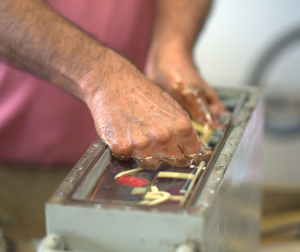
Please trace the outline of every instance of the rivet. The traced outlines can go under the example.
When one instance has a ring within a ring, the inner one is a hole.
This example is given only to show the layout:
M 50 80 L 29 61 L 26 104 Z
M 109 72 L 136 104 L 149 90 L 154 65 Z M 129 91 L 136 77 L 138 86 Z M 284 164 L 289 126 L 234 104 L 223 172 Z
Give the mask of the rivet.
M 96 144 L 93 144 L 93 147 L 98 147 L 100 145 Z
M 85 155 L 84 158 L 89 158 L 91 156 L 89 155 Z
M 65 182 L 69 182 L 72 183 L 72 179 L 69 179 L 65 180 Z
M 78 170 L 82 170 L 82 167 L 77 167 L 74 169 Z
M 225 166 L 219 166 L 220 168 L 225 169 L 227 167 Z

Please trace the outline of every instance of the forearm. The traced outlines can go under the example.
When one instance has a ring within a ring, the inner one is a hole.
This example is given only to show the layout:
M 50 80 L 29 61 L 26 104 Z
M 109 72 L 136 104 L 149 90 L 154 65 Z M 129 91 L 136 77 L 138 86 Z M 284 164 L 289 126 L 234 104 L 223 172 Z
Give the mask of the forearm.
M 199 32 L 204 22 L 211 5 L 211 0 L 158 0 L 156 7 L 156 14 L 153 32 L 153 36 L 151 49 L 156 50 L 163 48 L 164 52 L 166 48 L 173 50 L 182 51 L 190 53 Z
M 205 21 L 211 5 L 211 0 L 158 0 L 156 8 L 156 16 L 151 45 L 148 55 L 145 69 L 147 76 L 153 79 L 188 111 L 192 118 L 202 124 L 207 124 L 214 128 L 222 127 L 219 122 L 217 116 L 224 112 L 224 108 L 214 91 L 209 87 L 201 77 L 195 64 L 192 55 L 192 49 L 198 34 Z
M 14 63 L 54 83 L 85 102 L 89 108 L 93 117 L 98 134 L 104 142 L 108 144 L 113 154 L 117 156 L 135 157 L 139 166 L 147 169 L 158 169 L 162 158 L 173 163 L 176 157 L 176 164 L 186 166 L 210 152 L 204 149 L 191 124 L 188 114 L 165 92 L 151 82 L 135 67 L 126 59 L 92 38 L 70 23 L 59 16 L 40 0 L 0 0 L 0 55 Z
M 89 74 L 93 69 L 96 61 L 98 64 L 98 71 L 101 71 L 101 62 L 105 62 L 107 48 L 61 17 L 49 7 L 42 0 L 0 0 L 0 55 L 13 63 L 34 73 L 48 80 L 61 87 L 80 99 L 84 100 L 84 93 L 92 92 L 84 79 L 89 78 Z

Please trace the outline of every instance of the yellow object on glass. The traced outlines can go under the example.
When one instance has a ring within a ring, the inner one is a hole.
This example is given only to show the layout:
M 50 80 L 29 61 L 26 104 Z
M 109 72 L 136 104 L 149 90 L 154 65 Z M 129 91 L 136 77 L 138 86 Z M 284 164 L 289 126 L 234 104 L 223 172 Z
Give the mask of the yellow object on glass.
M 213 136 L 214 132 L 214 130 L 210 128 L 209 127 L 206 123 L 206 125 L 202 125 L 199 123 L 193 120 L 191 120 L 192 125 L 196 132 L 201 133 L 202 135 L 200 138 L 203 144 L 208 145 L 209 145 L 210 142 Z

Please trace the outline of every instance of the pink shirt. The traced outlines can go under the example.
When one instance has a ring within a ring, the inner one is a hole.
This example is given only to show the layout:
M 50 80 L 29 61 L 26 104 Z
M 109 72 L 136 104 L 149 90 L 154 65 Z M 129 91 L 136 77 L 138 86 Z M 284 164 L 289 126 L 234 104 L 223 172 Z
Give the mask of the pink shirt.
M 97 135 L 91 115 L 86 105 L 53 85 L 28 73 L 16 69 L 0 61 L 0 162 L 7 162 L 43 165 L 74 165 Z M 152 21 L 154 0 L 48 0 L 47 3 L 63 16 L 109 46 L 126 55 L 141 69 L 143 69 L 150 36 L 150 30 Z

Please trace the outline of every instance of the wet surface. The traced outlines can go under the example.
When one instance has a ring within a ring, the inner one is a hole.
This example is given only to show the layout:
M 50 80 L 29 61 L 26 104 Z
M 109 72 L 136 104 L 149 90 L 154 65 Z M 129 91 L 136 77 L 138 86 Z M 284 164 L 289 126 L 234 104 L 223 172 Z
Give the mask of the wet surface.
M 148 205 L 156 199 L 164 197 L 163 195 L 168 196 L 168 199 L 158 203 L 162 205 L 183 206 L 182 198 L 189 197 L 191 190 L 188 190 L 192 180 L 198 181 L 204 173 L 198 166 L 202 160 L 207 164 L 216 144 L 223 135 L 230 120 L 230 108 L 226 115 L 222 112 L 218 117 L 218 121 L 223 125 L 222 129 L 211 129 L 208 124 L 202 125 L 195 121 L 191 121 L 202 142 L 201 146 L 194 155 L 184 156 L 184 160 L 173 157 L 148 157 L 142 159 L 122 156 L 118 157 L 110 156 L 110 161 L 93 187 L 89 194 L 85 196 L 84 200 L 96 202 L 108 201 L 111 203 L 126 203 Z M 160 162 L 159 170 L 143 170 L 137 165 L 143 162 L 155 162 Z M 161 176 L 169 172 L 165 178 Z M 181 178 L 176 177 L 178 174 Z
M 187 160 L 185 164 L 173 157 L 167 158 L 158 157 L 160 160 L 160 166 L 158 170 L 139 170 L 128 173 L 122 173 L 139 168 L 136 160 L 125 157 L 121 160 L 115 157 L 111 156 L 110 161 L 89 195 L 84 200 L 98 201 L 101 200 L 141 204 L 142 201 L 149 200 L 149 196 L 156 197 L 161 197 L 161 195 L 152 195 L 154 186 L 156 191 L 169 193 L 171 197 L 167 200 L 159 204 L 162 205 L 175 205 L 179 206 L 182 198 L 185 194 L 192 179 L 186 177 L 182 178 L 171 178 L 174 174 L 178 173 L 179 177 L 183 174 L 191 174 L 193 177 L 201 160 L 207 163 L 216 143 L 224 133 L 224 130 L 209 131 L 210 137 L 210 146 L 203 146 L 199 152 L 192 157 L 187 157 Z M 171 173 L 170 177 L 161 177 L 160 172 L 167 172 Z M 207 134 L 204 130 L 204 133 L 198 132 L 200 138 Z M 198 180 L 203 174 L 202 170 L 195 179 Z M 150 161 L 157 158 L 149 157 Z
M 101 176 L 88 198 L 90 200 L 110 200 L 132 202 L 139 202 L 145 199 L 146 192 L 152 192 L 151 188 L 156 186 L 159 192 L 167 192 L 174 196 L 183 196 L 184 192 L 180 192 L 188 180 L 186 179 L 158 177 L 160 172 L 167 172 L 188 174 L 192 174 L 196 166 L 180 167 L 175 166 L 162 162 L 160 168 L 154 171 L 148 170 L 143 170 L 132 173 L 128 175 L 125 175 L 115 178 L 118 173 L 137 168 L 136 164 L 133 160 L 129 161 L 123 161 L 113 158 Z M 179 205 L 179 201 L 169 200 L 161 203 L 165 205 Z M 203 160 L 207 162 L 210 156 L 206 156 Z M 137 186 L 141 188 L 140 192 L 136 191 Z M 200 175 L 197 179 L 203 174 L 201 172 Z M 120 183 L 121 180 L 124 183 Z

